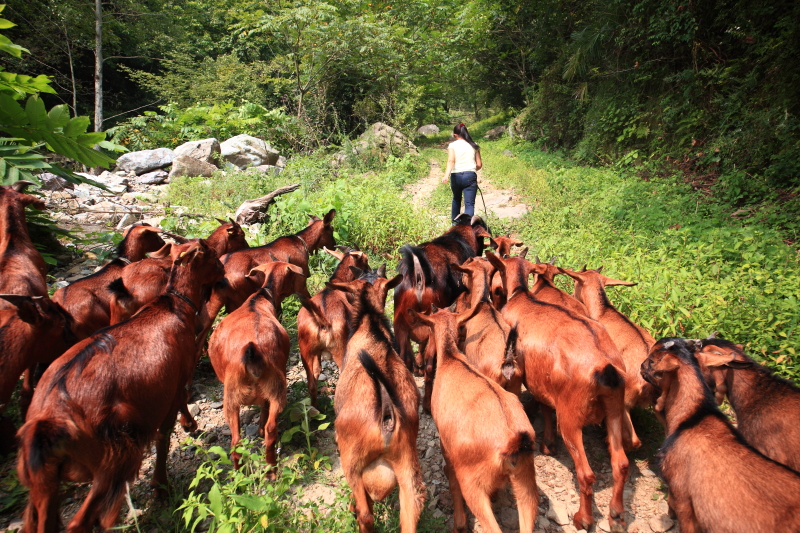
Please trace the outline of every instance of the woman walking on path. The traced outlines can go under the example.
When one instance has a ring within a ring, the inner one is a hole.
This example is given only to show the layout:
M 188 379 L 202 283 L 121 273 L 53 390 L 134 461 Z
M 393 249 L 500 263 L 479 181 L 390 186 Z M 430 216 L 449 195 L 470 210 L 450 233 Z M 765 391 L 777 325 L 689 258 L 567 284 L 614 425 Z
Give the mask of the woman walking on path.
M 450 177 L 451 188 L 453 195 L 451 210 L 451 220 L 455 219 L 461 212 L 461 197 L 463 192 L 465 208 L 464 212 L 473 217 L 474 213 L 474 206 L 478 187 L 476 171 L 481 169 L 482 163 L 479 146 L 473 141 L 465 125 L 461 123 L 454 127 L 453 134 L 456 140 L 448 145 L 448 160 L 445 174 L 441 182 L 446 183 Z

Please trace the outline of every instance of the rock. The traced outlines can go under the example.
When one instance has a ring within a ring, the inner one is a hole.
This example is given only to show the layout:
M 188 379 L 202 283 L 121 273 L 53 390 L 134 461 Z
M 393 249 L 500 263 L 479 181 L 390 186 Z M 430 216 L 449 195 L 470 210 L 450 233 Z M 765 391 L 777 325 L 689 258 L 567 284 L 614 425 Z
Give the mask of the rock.
M 268 174 L 272 174 L 276 175 L 280 173 L 284 168 L 279 166 L 273 165 L 261 165 L 252 168 L 255 170 L 262 173 Z
M 434 124 L 428 124 L 422 126 L 418 128 L 417 132 L 419 135 L 424 136 L 441 133 L 438 126 Z
M 433 518 L 437 518 L 436 519 L 444 517 L 444 513 L 441 510 L 437 508 L 433 513 Z
M 652 533 L 651 529 L 645 521 L 638 519 L 632 522 L 628 527 L 628 533 Z
M 550 527 L 551 523 L 545 516 L 540 515 L 537 520 L 540 528 L 542 529 L 546 529 Z
M 70 285 L 70 283 L 64 280 L 60 280 L 55 283 L 55 288 L 58 289 L 63 288 Z
M 240 421 L 242 425 L 247 425 L 251 423 L 253 419 L 256 412 L 252 410 L 245 410 L 247 411 L 243 411 L 240 415 Z
M 597 522 L 597 529 L 605 532 L 609 532 L 611 531 L 608 519 L 604 518 Z
M 215 165 L 196 159 L 186 155 L 179 155 L 174 159 L 171 170 L 168 177 L 172 179 L 176 177 L 185 176 L 198 177 L 196 176 L 211 177 L 213 173 L 219 169 Z
M 659 515 L 661 516 L 651 518 L 648 522 L 649 526 L 654 533 L 663 533 L 667 531 L 674 525 L 674 521 L 665 514 Z
M 319 381 L 323 382 L 328 380 L 328 376 L 326 374 L 322 373 L 319 376 L 318 381 Z
M 68 200 L 74 198 L 74 196 L 71 192 L 65 191 L 56 191 L 51 194 L 51 199 L 54 200 Z
M 195 403 L 193 403 L 188 405 L 188 409 L 191 416 L 196 417 L 200 414 L 200 410 L 199 406 Z
M 257 435 L 258 431 L 258 425 L 256 424 L 250 424 L 245 427 L 246 435 L 249 437 L 253 437 Z
M 185 155 L 204 162 L 218 166 L 221 152 L 220 142 L 215 138 L 210 138 L 197 141 L 190 141 L 183 144 L 174 149 L 175 156 Z
M 642 475 L 646 477 L 655 477 L 656 474 L 651 470 L 650 469 L 645 467 L 645 468 L 640 469 L 641 475 Z
M 136 182 L 141 184 L 150 185 L 158 184 L 162 183 L 167 180 L 169 174 L 165 171 L 160 169 L 155 171 L 149 172 L 137 177 Z
M 244 169 L 251 166 L 268 165 L 275 165 L 278 161 L 280 154 L 264 141 L 260 139 L 244 134 L 240 134 L 225 141 L 220 145 L 222 158 L 240 169 Z
M 551 503 L 550 507 L 547 512 L 546 515 L 547 518 L 554 521 L 559 525 L 563 526 L 569 524 L 570 520 L 567 508 L 562 505 L 558 503 Z
M 518 527 L 519 523 L 519 516 L 517 510 L 509 507 L 506 507 L 501 510 L 500 515 L 500 522 L 505 526 L 509 528 L 514 529 Z
M 10 522 L 7 527 L 6 531 L 10 533 L 10 532 L 15 531 L 22 529 L 24 522 L 22 519 L 15 519 Z
M 125 153 L 117 159 L 117 167 L 121 170 L 134 173 L 140 175 L 153 170 L 169 166 L 173 162 L 175 155 L 173 151 L 167 148 L 160 148 L 153 150 L 147 150 Z
M 341 166 L 350 155 L 363 156 L 373 156 L 382 160 L 392 153 L 399 154 L 410 153 L 414 155 L 419 155 L 417 147 L 401 132 L 383 123 L 379 122 L 370 126 L 352 145 L 349 155 L 345 150 L 334 154 L 333 166 Z
M 74 184 L 61 177 L 49 172 L 45 172 L 36 176 L 41 182 L 40 190 L 47 191 L 58 191 L 66 189 L 74 190 Z
M 210 403 L 210 407 L 213 409 L 218 409 L 222 408 L 224 402 L 218 401 Z
M 428 447 L 424 457 L 426 459 L 430 459 L 435 453 L 435 449 L 431 447 L 429 449 Z
M 122 217 L 117 225 L 116 230 L 120 230 L 134 223 L 138 220 L 137 216 L 131 213 L 125 213 Z
M 280 156 L 275 164 L 277 166 L 280 168 L 285 168 L 285 167 L 287 163 L 287 158 L 284 156 Z
M 514 157 L 514 153 L 513 152 L 509 150 L 506 150 L 502 152 L 502 156 L 503 155 L 507 157 Z
M 485 139 L 491 140 L 495 140 L 501 137 L 505 133 L 506 129 L 506 125 L 502 125 L 488 131 L 484 136 Z

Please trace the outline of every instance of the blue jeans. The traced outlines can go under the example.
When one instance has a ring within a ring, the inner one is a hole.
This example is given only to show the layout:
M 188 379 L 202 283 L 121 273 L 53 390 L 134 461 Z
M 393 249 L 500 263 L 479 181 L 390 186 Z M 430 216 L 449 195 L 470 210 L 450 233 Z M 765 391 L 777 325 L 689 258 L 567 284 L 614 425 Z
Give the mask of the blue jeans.
M 463 192 L 465 206 L 464 212 L 472 217 L 474 214 L 474 208 L 478 185 L 476 172 L 472 171 L 451 173 L 450 182 L 453 195 L 451 210 L 451 221 L 457 217 L 461 212 L 461 197 Z

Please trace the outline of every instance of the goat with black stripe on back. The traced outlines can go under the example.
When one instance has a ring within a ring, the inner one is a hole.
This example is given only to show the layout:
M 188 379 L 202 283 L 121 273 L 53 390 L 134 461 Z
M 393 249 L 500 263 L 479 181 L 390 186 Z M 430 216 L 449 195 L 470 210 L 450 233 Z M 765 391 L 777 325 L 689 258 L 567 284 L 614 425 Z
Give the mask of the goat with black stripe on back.
M 344 291 L 354 295 L 349 338 L 334 399 L 336 418 L 336 439 L 345 476 L 352 490 L 355 502 L 350 509 L 355 511 L 360 533 L 367 533 L 374 530 L 373 502 L 385 499 L 399 484 L 400 508 L 400 526 L 403 533 L 415 532 L 425 497 L 425 493 L 416 446 L 419 427 L 419 394 L 412 375 L 398 355 L 396 342 L 384 313 L 387 292 L 401 281 L 401 275 L 389 280 L 385 279 L 385 264 L 376 271 L 363 272 L 355 267 L 349 267 L 359 278 L 350 282 L 330 282 L 325 285 L 329 288 Z
M 749 445 L 717 406 L 710 389 L 704 379 L 694 353 L 694 341 L 677 338 L 663 338 L 654 345 L 641 367 L 641 375 L 661 393 L 658 403 L 664 410 L 667 437 L 657 455 L 661 470 L 670 487 L 669 506 L 676 513 L 682 533 L 795 533 L 800 530 L 800 474 L 764 456 Z M 707 364 L 729 363 L 730 358 L 725 354 L 704 353 Z

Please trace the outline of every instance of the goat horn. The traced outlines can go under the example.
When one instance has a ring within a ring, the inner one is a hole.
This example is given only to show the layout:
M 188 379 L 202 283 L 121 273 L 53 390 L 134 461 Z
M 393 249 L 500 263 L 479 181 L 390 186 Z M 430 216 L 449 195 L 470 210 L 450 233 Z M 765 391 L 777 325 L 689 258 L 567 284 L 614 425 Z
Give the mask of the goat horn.
M 475 225 L 475 223 L 479 221 L 482 222 L 482 218 L 477 215 L 473 215 L 473 216 L 470 221 L 470 226 Z
M 385 279 L 386 269 L 386 264 L 384 263 L 377 269 L 377 273 L 379 277 L 384 277 Z
M 184 237 L 164 230 L 162 230 L 163 233 L 168 236 L 175 240 L 177 243 L 181 244 L 185 244 L 189 242 L 189 239 L 188 239 Z
M 342 245 L 336 245 L 335 248 L 345 254 L 351 253 L 352 249 L 346 246 Z
M 18 307 L 21 302 L 25 301 L 30 300 L 34 301 L 43 299 L 43 296 L 32 296 L 12 294 L 0 294 L 0 299 L 5 300 L 14 305 Z
M 557 255 L 553 255 L 551 259 L 549 263 L 549 264 L 554 265 L 557 258 Z
M 226 224 L 227 222 L 225 220 L 215 217 L 215 221 L 216 220 L 221 224 Z
M 26 188 L 30 186 L 35 186 L 36 183 L 26 180 L 19 180 L 12 184 L 11 187 L 15 192 L 24 193 Z
M 604 265 L 601 265 L 597 270 L 597 271 L 599 274 L 602 270 Z
M 675 345 L 675 342 L 671 340 L 667 342 L 663 345 L 664 350 L 665 349 L 668 349 Z
M 435 313 L 439 311 L 439 309 L 435 304 L 431 304 L 431 314 Z
M 535 263 L 537 263 L 537 264 L 541 262 L 539 257 L 537 253 L 534 257 Z
M 234 219 L 229 217 L 230 222 L 236 226 L 238 226 L 238 225 L 235 221 Z
M 584 264 L 580 272 L 582 272 L 580 273 L 586 272 L 587 268 L 587 264 Z
M 713 331 L 707 338 L 708 340 L 715 339 L 718 337 L 716 336 L 720 333 L 717 331 Z
M 275 255 L 270 252 L 268 252 L 269 257 L 270 257 L 273 262 L 278 262 L 278 260 L 275 256 Z

